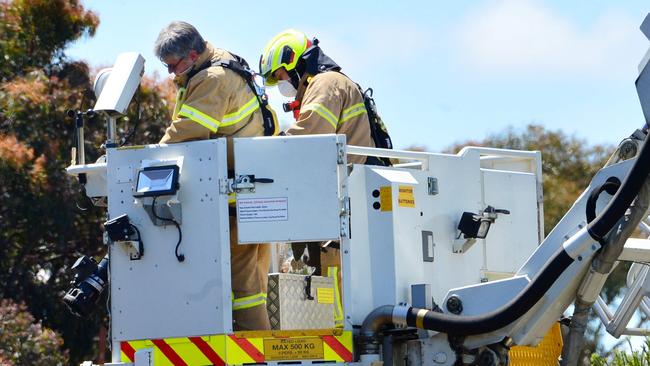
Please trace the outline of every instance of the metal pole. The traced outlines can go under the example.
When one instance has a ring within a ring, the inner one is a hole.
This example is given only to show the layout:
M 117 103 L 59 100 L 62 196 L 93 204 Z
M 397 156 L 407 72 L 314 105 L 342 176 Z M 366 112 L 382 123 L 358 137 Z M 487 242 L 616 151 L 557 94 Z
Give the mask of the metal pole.
M 85 165 L 85 142 L 83 122 L 83 118 L 80 114 L 77 118 L 77 138 L 78 144 L 77 148 L 78 160 L 78 164 Z
M 112 344 L 111 351 L 111 362 L 113 363 L 117 363 L 121 362 L 121 343 L 118 341 L 112 341 L 111 344 Z
M 110 148 L 117 147 L 116 138 L 117 131 L 116 128 L 116 118 L 112 116 L 108 115 L 107 124 L 107 135 L 106 148 Z

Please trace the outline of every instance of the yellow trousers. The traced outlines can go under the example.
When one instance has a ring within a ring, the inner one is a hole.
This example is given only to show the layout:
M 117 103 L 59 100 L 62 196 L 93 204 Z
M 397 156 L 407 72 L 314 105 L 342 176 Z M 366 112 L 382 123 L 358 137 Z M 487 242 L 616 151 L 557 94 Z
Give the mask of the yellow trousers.
M 237 233 L 236 218 L 230 216 L 230 240 L 231 262 L 231 274 L 233 298 L 233 321 L 235 330 L 271 330 L 266 304 L 266 299 L 268 287 L 268 273 L 270 265 L 271 253 L 270 244 L 253 244 L 237 245 Z

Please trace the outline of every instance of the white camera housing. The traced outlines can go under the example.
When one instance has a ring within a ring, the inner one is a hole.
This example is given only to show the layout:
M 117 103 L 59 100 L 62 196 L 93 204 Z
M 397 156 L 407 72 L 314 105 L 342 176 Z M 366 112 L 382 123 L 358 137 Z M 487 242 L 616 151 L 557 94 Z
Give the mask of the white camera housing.
M 133 52 L 129 52 L 120 54 L 107 77 L 105 69 L 99 72 L 95 81 L 95 92 L 99 93 L 97 101 L 94 107 L 94 111 L 98 112 L 102 111 L 112 116 L 124 114 L 139 84 L 144 71 L 144 59 L 140 54 Z

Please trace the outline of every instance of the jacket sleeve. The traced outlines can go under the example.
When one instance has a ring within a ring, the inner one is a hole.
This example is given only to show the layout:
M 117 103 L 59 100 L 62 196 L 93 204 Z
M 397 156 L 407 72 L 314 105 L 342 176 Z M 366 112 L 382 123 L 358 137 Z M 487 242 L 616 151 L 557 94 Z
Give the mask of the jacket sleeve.
M 223 89 L 222 85 L 227 84 L 219 81 L 223 78 L 223 74 L 208 72 L 206 76 L 202 78 L 198 75 L 190 81 L 186 94 L 187 96 L 180 107 L 178 114 L 166 131 L 159 143 L 171 143 L 194 140 L 206 139 L 210 138 L 210 134 L 217 131 L 227 108 L 228 99 L 227 91 Z
M 332 81 L 325 78 L 314 78 L 305 92 L 301 105 L 299 116 L 296 122 L 286 132 L 287 135 L 326 134 L 336 132 L 343 101 L 342 100 L 341 92 L 333 85 Z

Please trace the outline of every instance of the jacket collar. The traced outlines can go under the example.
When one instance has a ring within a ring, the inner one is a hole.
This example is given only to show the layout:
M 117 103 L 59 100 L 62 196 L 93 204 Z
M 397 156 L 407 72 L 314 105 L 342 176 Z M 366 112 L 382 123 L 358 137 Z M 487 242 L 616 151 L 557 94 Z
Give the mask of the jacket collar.
M 199 68 L 205 63 L 213 59 L 219 58 L 223 52 L 223 50 L 219 50 L 215 48 L 208 42 L 206 42 L 206 48 L 203 53 L 201 53 L 195 63 L 190 67 L 193 69 Z M 186 73 L 182 75 L 175 76 L 174 81 L 178 86 L 185 86 L 188 81 L 188 75 L 191 74 L 191 70 Z
M 314 45 L 307 49 L 301 58 L 304 60 L 305 70 L 301 76 L 300 84 L 298 86 L 297 91 L 296 100 L 301 101 L 308 86 L 311 80 L 315 75 L 323 72 L 332 71 L 340 72 L 341 67 L 322 51 L 321 47 Z

